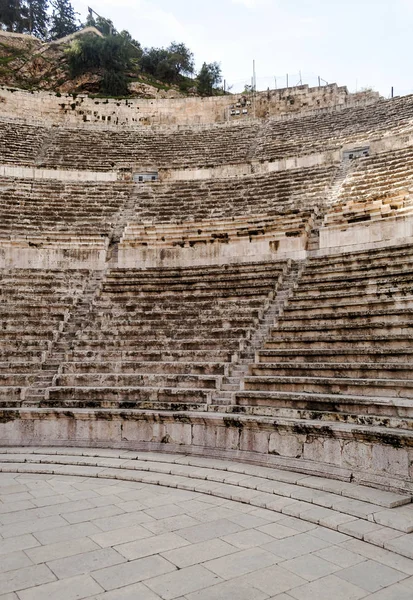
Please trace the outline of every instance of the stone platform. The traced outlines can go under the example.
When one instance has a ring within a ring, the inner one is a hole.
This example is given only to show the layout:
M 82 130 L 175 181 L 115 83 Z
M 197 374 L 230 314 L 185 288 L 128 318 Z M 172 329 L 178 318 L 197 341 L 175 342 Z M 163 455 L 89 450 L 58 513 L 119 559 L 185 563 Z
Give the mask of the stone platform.
M 217 599 L 258 600 L 357 600 L 410 600 L 413 596 L 413 511 L 411 496 L 377 490 L 353 484 L 231 462 L 156 453 L 88 449 L 9 448 L 0 450 L 0 582 L 1 600 L 73 599 L 116 600 L 213 600 Z

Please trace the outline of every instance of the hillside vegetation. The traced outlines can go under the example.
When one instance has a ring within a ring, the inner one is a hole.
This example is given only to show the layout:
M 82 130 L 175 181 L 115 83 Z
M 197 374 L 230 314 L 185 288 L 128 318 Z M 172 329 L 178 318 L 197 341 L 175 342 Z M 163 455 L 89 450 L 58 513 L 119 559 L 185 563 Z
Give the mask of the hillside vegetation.
M 152 98 L 198 95 L 209 96 L 223 93 L 220 87 L 221 79 L 221 70 L 218 63 L 203 64 L 200 70 L 196 73 L 194 55 L 184 43 L 173 42 L 166 48 L 142 48 L 139 42 L 127 31 L 117 32 L 112 22 L 100 17 L 96 19 L 90 14 L 83 25 L 79 23 L 68 0 L 52 0 L 52 14 L 41 12 L 41 24 L 37 23 L 33 13 L 34 0 L 0 0 L 0 84 L 32 90 L 42 89 L 63 93 L 86 93 L 106 96 L 125 97 L 130 96 Z M 35 0 L 44 8 L 50 8 L 45 0 Z M 8 12 L 3 9 L 3 3 L 10 5 Z M 20 5 L 20 12 L 10 9 Z

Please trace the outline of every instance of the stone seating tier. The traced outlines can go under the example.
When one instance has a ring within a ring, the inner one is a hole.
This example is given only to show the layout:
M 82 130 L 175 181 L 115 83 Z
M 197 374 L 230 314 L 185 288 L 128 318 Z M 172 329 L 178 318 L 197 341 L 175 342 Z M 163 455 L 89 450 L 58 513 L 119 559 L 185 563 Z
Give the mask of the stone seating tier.
M 0 164 L 34 165 L 56 169 L 107 171 L 133 165 L 155 165 L 159 168 L 209 167 L 239 163 L 245 163 L 251 160 L 268 161 L 303 155 L 336 150 L 346 144 L 354 147 L 367 139 L 399 134 L 411 131 L 413 114 L 413 96 L 407 96 L 390 100 L 384 100 L 365 106 L 359 106 L 284 119 L 269 119 L 259 124 L 252 122 L 166 130 L 144 127 L 133 130 L 70 128 L 55 127 L 50 129 L 4 121 L 0 122 Z
M 40 164 L 47 168 L 82 169 L 97 171 L 107 171 L 130 164 L 155 165 L 160 168 L 173 168 L 185 166 L 201 166 L 246 162 L 252 145 L 257 134 L 257 123 L 247 123 L 230 126 L 216 126 L 209 128 L 180 129 L 169 132 L 153 129 L 100 131 L 83 129 L 56 129 L 53 134 L 53 144 L 48 145 Z
M 20 166 L 33 166 L 45 140 L 48 136 L 48 128 L 4 121 L 0 121 L 0 164 L 12 164 Z
M 311 226 L 313 213 L 309 211 L 304 211 L 296 216 L 286 217 L 270 217 L 263 215 L 255 217 L 224 220 L 189 222 L 179 225 L 144 225 L 132 223 L 127 226 L 121 240 L 119 248 L 159 247 L 193 247 L 198 244 L 233 243 L 247 239 L 251 242 L 257 240 L 261 241 L 265 239 L 272 241 L 286 237 L 298 237 L 309 231 Z
M 71 311 L 83 294 L 88 275 L 88 271 L 45 271 L 24 269 L 0 270 L 0 292 L 1 306 L 0 313 L 4 325 L 0 331 L 0 406 L 20 405 L 25 393 L 25 389 L 34 383 L 35 374 L 39 371 L 47 353 L 70 317 Z
M 342 190 L 337 200 L 329 210 L 324 221 L 324 226 L 346 225 L 392 217 L 411 214 L 413 210 L 413 148 L 409 147 L 404 149 L 359 159 L 355 170 L 351 171 L 343 185 Z
M 192 246 L 198 242 L 206 243 L 264 239 L 275 240 L 301 236 L 311 228 L 314 211 L 323 199 L 336 170 L 335 166 L 297 170 L 235 180 L 158 184 L 143 186 L 124 183 L 67 183 L 51 180 L 37 181 L 0 177 L 0 239 L 22 242 L 26 240 L 35 247 L 46 248 L 66 247 L 79 248 L 101 247 L 106 239 L 114 234 L 119 237 L 123 230 L 119 226 L 125 206 L 129 205 L 135 220 L 124 232 L 122 246 L 128 248 L 148 246 Z M 149 220 L 155 224 L 159 222 L 163 226 L 152 233 L 148 224 Z M 179 221 L 189 221 L 183 228 L 173 223 Z M 227 214 L 235 215 L 229 220 Z
M 57 241 L 69 241 L 73 238 L 77 244 L 79 237 L 99 241 L 100 237 L 110 235 L 117 217 L 131 193 L 131 185 L 123 183 L 66 183 L 52 180 L 38 181 L 20 179 L 0 178 L 0 239 L 20 239 L 28 237 L 32 240 L 44 241 L 47 236 Z
M 212 399 L 212 393 L 220 388 L 224 376 L 228 374 L 228 365 L 232 356 L 245 346 L 251 331 L 257 324 L 276 289 L 285 268 L 285 262 L 179 269 L 112 269 L 106 277 L 99 297 L 95 299 L 87 321 L 71 340 L 65 341 L 64 333 L 56 348 L 65 353 L 65 358 L 51 388 L 47 390 L 42 406 L 49 407 L 155 408 L 159 410 L 170 408 L 178 410 L 205 410 Z
M 135 203 L 135 221 L 156 223 L 179 223 L 190 221 L 228 220 L 229 215 L 235 219 L 247 219 L 255 215 L 265 215 L 269 217 L 283 216 L 292 218 L 298 216 L 301 212 L 311 210 L 324 199 L 337 169 L 334 165 L 310 168 L 296 169 L 268 174 L 221 180 L 189 181 L 152 184 L 136 187 L 133 194 Z
M 257 160 L 281 159 L 287 156 L 294 156 L 339 149 L 343 145 L 354 147 L 368 140 L 381 138 L 385 135 L 396 135 L 411 131 L 413 120 L 413 96 L 408 96 L 389 100 L 382 100 L 370 106 L 357 107 L 326 113 L 321 112 L 311 115 L 285 120 L 268 120 L 265 127 L 261 128 L 261 134 L 258 138 L 254 156 Z
M 317 418 L 323 421 L 373 422 L 377 425 L 406 429 L 412 429 L 413 368 L 411 359 L 413 350 L 412 301 L 413 272 L 411 265 L 413 249 L 409 246 L 366 251 L 351 255 L 329 256 L 309 259 L 289 302 L 257 356 L 257 362 L 251 366 L 244 382 L 244 390 L 236 393 L 236 411 L 304 419 Z

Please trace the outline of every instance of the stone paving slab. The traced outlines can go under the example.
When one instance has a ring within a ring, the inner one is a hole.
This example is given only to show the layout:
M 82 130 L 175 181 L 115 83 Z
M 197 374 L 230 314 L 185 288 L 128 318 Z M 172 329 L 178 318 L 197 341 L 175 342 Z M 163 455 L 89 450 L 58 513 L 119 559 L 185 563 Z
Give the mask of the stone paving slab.
M 161 553 L 162 556 L 180 569 L 202 563 L 206 561 L 225 556 L 229 554 L 236 553 L 239 549 L 222 539 L 217 538 L 196 544 L 193 544 Z
M 18 596 L 20 600 L 58 600 L 81 600 L 89 597 L 93 594 L 103 591 L 94 579 L 87 574 L 82 576 L 74 577 L 42 585 L 29 589 L 18 592 Z
M 150 538 L 120 545 L 115 547 L 118 552 L 128 560 L 134 560 L 156 554 L 159 554 L 189 545 L 189 542 L 179 535 L 172 533 L 165 533 L 167 534 L 153 535 Z
M 173 600 L 182 596 L 182 595 L 208 588 L 209 588 L 223 581 L 221 578 L 215 575 L 209 569 L 199 565 L 194 565 L 189 567 L 153 578 L 148 579 L 145 583 L 152 590 L 165 600 Z
M 153 592 L 145 585 L 141 583 L 128 585 L 114 590 L 93 596 L 93 600 L 161 600 L 159 596 Z
M 79 539 L 61 542 L 26 550 L 25 553 L 32 562 L 34 564 L 39 564 L 55 560 L 62 559 L 81 554 L 90 552 L 99 549 L 99 546 L 90 539 L 85 537 Z
M 289 595 L 296 600 L 330 600 L 334 597 L 334 600 L 358 600 L 366 597 L 366 591 L 348 582 L 344 581 L 333 575 L 328 576 L 288 591 Z
M 406 574 L 399 572 L 392 568 L 375 561 L 370 560 L 344 569 L 337 573 L 338 577 L 355 585 L 369 592 L 375 592 L 383 588 L 385 588 L 406 578 Z
M 73 577 L 77 575 L 84 574 L 100 569 L 126 562 L 124 557 L 122 556 L 112 548 L 107 548 L 85 552 L 81 552 L 76 555 L 50 561 L 46 564 L 50 569 L 59 579 L 63 579 Z
M 57 580 L 55 576 L 49 568 L 45 565 L 35 565 L 33 566 L 27 567 L 7 572 L 0 575 L 0 590 L 5 593 L 15 591 L 19 591 L 33 586 L 37 586 Z
M 236 579 L 237 580 L 227 581 L 206 589 L 202 590 L 186 595 L 184 600 L 228 600 L 233 598 L 237 600 L 264 600 L 268 599 L 268 595 L 240 580 Z
M 132 561 L 93 572 L 93 577 L 102 587 L 105 590 L 113 590 L 129 584 L 137 583 L 154 577 L 175 571 L 176 569 L 173 565 L 161 557 L 156 555 Z

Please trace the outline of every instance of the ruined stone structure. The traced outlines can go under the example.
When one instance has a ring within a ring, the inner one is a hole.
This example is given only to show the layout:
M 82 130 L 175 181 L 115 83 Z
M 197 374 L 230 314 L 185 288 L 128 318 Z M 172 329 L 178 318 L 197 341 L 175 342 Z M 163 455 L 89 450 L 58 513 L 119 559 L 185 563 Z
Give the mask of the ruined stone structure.
M 225 458 L 412 493 L 413 424 L 413 211 L 413 96 L 384 100 L 372 94 L 351 95 L 342 87 L 302 88 L 261 94 L 247 116 L 232 118 L 229 98 L 119 102 L 57 96 L 0 89 L 0 283 L 2 327 L 0 333 L 0 445 L 88 446 L 152 450 Z M 160 181 L 135 182 L 134 173 L 159 172 Z

